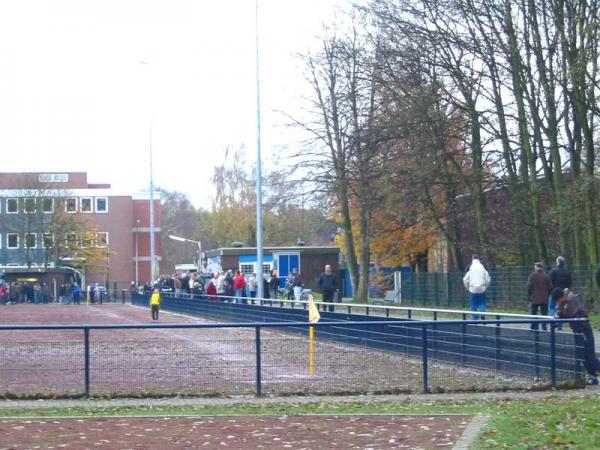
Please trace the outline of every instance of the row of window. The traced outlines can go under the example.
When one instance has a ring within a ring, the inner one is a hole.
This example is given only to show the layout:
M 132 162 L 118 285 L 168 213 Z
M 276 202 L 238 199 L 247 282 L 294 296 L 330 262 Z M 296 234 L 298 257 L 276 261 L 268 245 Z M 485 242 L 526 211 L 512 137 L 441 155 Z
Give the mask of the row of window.
M 47 233 L 40 234 L 34 233 L 26 233 L 22 235 L 17 233 L 6 233 L 6 248 L 11 249 L 17 249 L 21 248 L 21 241 L 23 241 L 23 248 L 30 249 L 41 248 L 46 248 L 53 247 L 55 242 L 55 238 L 53 234 Z M 96 233 L 90 233 L 83 235 L 79 235 L 75 233 L 70 233 L 65 236 L 65 244 L 69 246 L 92 247 L 108 247 L 108 232 L 98 232 Z M 3 242 L 0 235 L 0 243 Z
M 55 202 L 53 198 L 6 198 L 6 212 L 9 214 L 17 214 L 21 210 L 26 213 L 34 213 L 40 210 L 44 213 L 54 213 Z M 83 197 L 79 198 L 73 197 L 64 198 L 64 211 L 70 213 L 75 213 L 79 211 L 85 213 L 108 213 L 108 197 Z
M 256 263 L 241 263 L 240 262 L 239 267 L 240 272 L 246 276 L 248 276 L 256 272 Z M 263 272 L 264 274 L 268 274 L 271 272 L 272 268 L 271 263 L 263 263 Z

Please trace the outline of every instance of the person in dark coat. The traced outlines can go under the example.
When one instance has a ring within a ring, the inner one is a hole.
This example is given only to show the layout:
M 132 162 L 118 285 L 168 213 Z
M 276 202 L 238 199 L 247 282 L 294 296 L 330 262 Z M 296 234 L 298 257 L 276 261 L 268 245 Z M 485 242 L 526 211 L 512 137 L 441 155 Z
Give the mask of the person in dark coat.
M 549 273 L 549 275 L 553 285 L 553 288 L 568 289 L 572 289 L 572 277 L 570 272 L 566 266 L 566 259 L 560 255 L 556 260 L 556 266 Z
M 545 317 L 548 313 L 548 300 L 553 287 L 550 277 L 544 272 L 543 263 L 537 261 L 534 265 L 534 270 L 529 276 L 527 284 L 528 295 L 531 301 L 530 310 L 530 315 L 537 315 L 538 311 Z M 536 330 L 539 328 L 537 323 L 531 323 L 531 329 Z M 547 325 L 545 323 L 541 325 L 544 330 L 547 330 Z
M 572 277 L 570 272 L 566 266 L 566 259 L 560 255 L 556 260 L 556 266 L 549 273 L 553 286 L 553 288 L 568 289 L 570 290 L 572 287 Z M 551 297 L 549 300 L 549 314 L 554 315 L 556 311 L 556 301 Z M 562 326 L 560 326 L 556 329 L 562 329 Z
M 575 336 L 575 341 L 577 358 L 583 360 L 585 368 L 588 374 L 587 384 L 594 385 L 599 385 L 598 372 L 600 369 L 600 361 L 597 357 L 595 351 L 595 343 L 593 331 L 590 322 L 570 324 Z M 580 296 L 566 289 L 554 288 L 551 295 L 557 303 L 556 318 L 566 319 L 573 318 L 589 318 L 588 314 L 581 301 Z
M 333 305 L 335 293 L 338 289 L 338 285 L 337 278 L 335 273 L 331 271 L 331 265 L 325 265 L 324 271 L 320 276 L 318 284 L 321 291 L 323 295 L 323 302 L 331 304 L 327 305 L 323 305 L 324 312 L 328 305 L 330 313 L 334 311 L 334 305 Z
M 271 300 L 267 303 L 272 306 L 273 304 L 271 298 L 271 296 L 269 290 L 269 281 L 268 274 L 263 274 L 263 299 L 267 299 Z
M 225 276 L 224 283 L 224 288 L 225 292 L 224 295 L 229 298 L 225 299 L 228 301 L 234 302 L 233 296 L 234 294 L 234 288 L 233 286 L 234 282 L 233 275 L 231 270 L 228 270 Z
M 269 281 L 269 285 L 270 297 L 273 298 L 277 298 L 278 291 L 279 287 L 279 279 L 277 275 L 277 271 L 273 270 L 271 273 L 271 276 Z

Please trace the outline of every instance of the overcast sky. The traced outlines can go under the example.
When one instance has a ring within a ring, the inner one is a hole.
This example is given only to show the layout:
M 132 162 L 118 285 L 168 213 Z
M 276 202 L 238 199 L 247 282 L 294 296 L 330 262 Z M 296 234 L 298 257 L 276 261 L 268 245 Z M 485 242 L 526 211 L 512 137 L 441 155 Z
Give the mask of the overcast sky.
M 120 192 L 131 193 L 148 187 L 149 131 L 152 127 L 155 185 L 186 193 L 197 206 L 209 207 L 212 188 L 210 181 L 214 166 L 222 163 L 225 148 L 246 145 L 248 157 L 254 158 L 256 150 L 254 0 L 0 0 L 0 171 L 87 171 L 91 182 L 109 182 Z M 305 85 L 301 63 L 295 55 L 314 47 L 323 23 L 330 23 L 346 0 L 259 0 L 263 150 L 266 165 L 281 146 L 294 144 L 297 137 L 282 125 L 285 120 L 276 110 L 283 110 L 295 114 Z

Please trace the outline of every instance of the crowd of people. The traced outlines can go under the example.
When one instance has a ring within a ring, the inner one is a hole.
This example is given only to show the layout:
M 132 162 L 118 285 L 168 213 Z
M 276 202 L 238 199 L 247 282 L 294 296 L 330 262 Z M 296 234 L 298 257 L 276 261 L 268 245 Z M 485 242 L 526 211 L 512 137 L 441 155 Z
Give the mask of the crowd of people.
M 262 280 L 254 273 L 245 273 L 239 270 L 226 270 L 211 274 L 191 272 L 185 272 L 168 275 L 161 275 L 155 284 L 148 283 L 138 286 L 135 282 L 131 282 L 131 292 L 149 294 L 153 293 L 155 289 L 163 293 L 173 293 L 178 296 L 206 295 L 211 299 L 220 298 L 225 301 L 240 303 L 246 303 L 257 296 L 259 282 L 263 282 L 263 299 L 283 299 L 301 301 L 304 290 L 304 281 L 300 272 L 296 267 L 286 276 L 282 289 L 277 271 L 273 270 L 263 275 Z M 339 288 L 337 278 L 330 265 L 326 265 L 324 271 L 320 276 L 318 284 L 323 296 L 323 302 L 334 302 Z M 330 311 L 333 311 L 333 305 L 329 305 Z
M 154 285 L 147 283 L 138 287 L 135 282 L 131 282 L 131 291 L 149 294 L 156 288 L 160 292 L 173 293 L 178 296 L 195 295 L 207 295 L 211 297 L 223 297 L 224 300 L 242 303 L 246 303 L 248 299 L 256 298 L 259 280 L 256 273 L 244 273 L 240 271 L 234 271 L 230 269 L 213 274 L 189 272 L 178 273 L 171 275 L 162 275 Z M 263 298 L 280 298 L 280 292 L 279 280 L 276 270 L 269 273 L 265 273 L 262 279 L 263 287 Z M 290 278 L 290 282 L 302 287 L 302 279 L 295 268 L 294 277 Z
M 573 279 L 565 258 L 560 255 L 556 260 L 556 264 L 549 272 L 545 271 L 543 262 L 535 262 L 533 271 L 528 278 L 526 288 L 530 303 L 530 315 L 550 316 L 560 319 L 588 319 L 589 315 L 580 294 L 573 292 Z M 587 384 L 599 385 L 598 374 L 600 367 L 600 361 L 596 355 L 594 334 L 592 327 L 589 322 L 574 322 L 568 323 L 575 337 L 577 351 L 584 364 L 588 376 Z M 465 287 L 469 292 L 469 301 L 471 312 L 486 312 L 485 294 L 491 282 L 490 275 L 481 263 L 478 255 L 473 255 L 471 265 L 463 280 Z M 600 289 L 600 267 L 595 273 L 595 282 Z M 538 330 L 540 323 L 532 322 L 530 326 L 532 330 Z M 547 330 L 549 323 L 541 321 L 542 330 Z M 486 318 L 475 313 L 472 320 L 484 319 Z M 562 324 L 557 324 L 555 329 L 562 330 Z
M 0 304 L 9 305 L 27 303 L 42 304 L 56 302 L 63 304 L 81 304 L 82 301 L 87 300 L 91 303 L 102 303 L 106 295 L 106 290 L 101 286 L 96 283 L 91 283 L 86 289 L 82 289 L 77 282 L 67 280 L 59 286 L 55 296 L 52 288 L 45 282 L 14 281 L 8 282 L 0 279 Z
M 256 273 L 246 274 L 241 271 L 226 270 L 218 273 L 209 274 L 190 272 L 177 273 L 172 275 L 161 275 L 159 279 L 154 285 L 147 283 L 139 286 L 132 280 L 130 289 L 132 294 L 142 293 L 150 296 L 150 301 L 152 320 L 157 321 L 162 300 L 161 293 L 171 293 L 181 297 L 199 295 L 205 296 L 214 301 L 219 297 L 221 301 L 245 304 L 252 301 L 257 297 L 259 278 L 257 278 Z M 298 268 L 293 268 L 285 280 L 285 287 L 281 289 L 277 271 L 272 271 L 264 274 L 262 278 L 263 288 L 263 299 L 270 299 L 285 298 L 300 301 L 304 288 L 304 283 Z M 339 301 L 337 276 L 327 264 L 324 271 L 319 278 L 318 285 L 323 295 L 323 302 L 331 304 L 323 304 L 324 311 L 328 306 L 330 311 L 334 311 L 333 301 Z
M 34 283 L 26 281 L 25 282 L 19 281 L 7 282 L 3 280 L 0 280 L 0 303 L 2 304 L 9 305 L 21 303 L 48 303 L 53 301 L 53 296 L 47 283 L 43 282 L 42 283 L 36 282 Z

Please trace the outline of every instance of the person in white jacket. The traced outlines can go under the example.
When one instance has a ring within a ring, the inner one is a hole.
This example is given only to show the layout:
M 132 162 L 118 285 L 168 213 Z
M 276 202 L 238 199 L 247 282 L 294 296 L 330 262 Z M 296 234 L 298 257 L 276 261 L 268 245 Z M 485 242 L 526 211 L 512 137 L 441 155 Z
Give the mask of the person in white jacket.
M 473 311 L 486 312 L 486 306 L 485 293 L 491 281 L 489 274 L 480 261 L 478 255 L 473 255 L 471 265 L 468 271 L 463 278 L 464 287 L 469 291 L 469 300 L 470 310 Z M 474 320 L 485 319 L 485 317 L 474 314 L 472 318 Z

